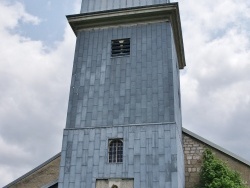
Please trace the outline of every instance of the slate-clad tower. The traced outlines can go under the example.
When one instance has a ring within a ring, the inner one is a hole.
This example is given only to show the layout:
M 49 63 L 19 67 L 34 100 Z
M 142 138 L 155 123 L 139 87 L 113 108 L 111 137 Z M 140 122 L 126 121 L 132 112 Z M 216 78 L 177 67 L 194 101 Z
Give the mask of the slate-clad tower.
M 60 188 L 76 187 L 87 188 L 151 188 L 155 187 L 164 188 L 184 188 L 184 164 L 182 146 L 181 113 L 179 75 L 179 69 L 184 68 L 185 62 L 178 4 L 169 2 L 169 0 L 82 0 L 81 14 L 67 16 L 69 22 L 77 37 L 68 110 L 66 127 L 64 131 L 61 160 L 59 183 Z

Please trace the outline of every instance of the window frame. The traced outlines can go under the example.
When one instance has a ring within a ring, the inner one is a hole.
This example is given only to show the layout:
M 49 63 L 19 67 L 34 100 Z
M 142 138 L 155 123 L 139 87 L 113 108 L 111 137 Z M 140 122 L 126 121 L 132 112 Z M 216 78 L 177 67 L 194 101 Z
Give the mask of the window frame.
M 109 139 L 108 142 L 108 163 L 123 163 L 123 153 L 124 143 L 122 138 L 112 138 L 114 139 Z M 112 143 L 115 143 L 115 149 L 113 148 L 114 146 L 111 146 Z M 121 145 L 118 144 L 120 143 Z M 119 149 L 120 146 L 120 151 Z
M 130 55 L 131 47 L 130 42 L 130 38 L 123 38 L 121 39 L 112 39 L 111 42 L 111 56 L 112 58 L 119 57 L 128 56 Z M 119 42 L 122 41 L 124 42 Z M 122 44 L 125 43 L 124 45 Z

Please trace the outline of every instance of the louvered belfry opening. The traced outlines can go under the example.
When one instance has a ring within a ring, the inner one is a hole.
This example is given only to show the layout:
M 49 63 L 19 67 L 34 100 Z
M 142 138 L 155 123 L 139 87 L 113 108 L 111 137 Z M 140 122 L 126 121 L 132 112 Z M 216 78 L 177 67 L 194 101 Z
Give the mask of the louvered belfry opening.
M 111 55 L 112 57 L 121 56 L 130 55 L 130 38 L 126 38 L 124 39 L 120 39 L 112 40 L 111 47 Z

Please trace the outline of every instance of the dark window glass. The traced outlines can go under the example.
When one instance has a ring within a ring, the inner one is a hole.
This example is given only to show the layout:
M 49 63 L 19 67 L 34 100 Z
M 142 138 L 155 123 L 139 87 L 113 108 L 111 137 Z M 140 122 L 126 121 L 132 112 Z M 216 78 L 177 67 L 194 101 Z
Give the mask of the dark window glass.
M 123 162 L 123 144 L 122 140 L 118 139 L 114 139 L 116 140 L 110 140 L 109 143 L 109 162 L 112 163 Z
M 128 38 L 124 39 L 122 39 L 112 40 L 111 45 L 111 56 L 114 57 L 119 56 L 130 55 L 130 39 Z

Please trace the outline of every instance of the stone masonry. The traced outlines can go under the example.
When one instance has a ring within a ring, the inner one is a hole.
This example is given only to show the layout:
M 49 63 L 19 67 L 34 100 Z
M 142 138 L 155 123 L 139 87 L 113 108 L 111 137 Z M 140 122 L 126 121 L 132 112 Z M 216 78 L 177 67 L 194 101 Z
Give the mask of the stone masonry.
M 29 174 L 28 176 L 24 175 L 25 177 L 15 183 L 11 185 L 6 187 L 11 188 L 39 188 L 43 187 L 43 186 L 51 183 L 52 182 L 56 182 L 58 178 L 59 174 L 59 167 L 61 158 L 60 155 L 57 155 L 53 160 L 49 160 L 49 162 L 44 165 L 41 165 L 41 167 L 35 170 L 33 171 L 35 172 Z
M 235 170 L 238 171 L 248 187 L 250 187 L 250 168 L 248 164 L 247 165 L 243 162 L 211 146 L 200 140 L 195 138 L 188 134 L 184 132 L 183 133 L 183 147 L 184 151 L 185 167 L 185 187 L 188 188 L 194 188 L 199 182 L 199 174 L 201 169 L 203 152 L 206 148 L 211 149 L 216 156 L 217 157 L 223 161 L 227 163 L 230 168 Z

